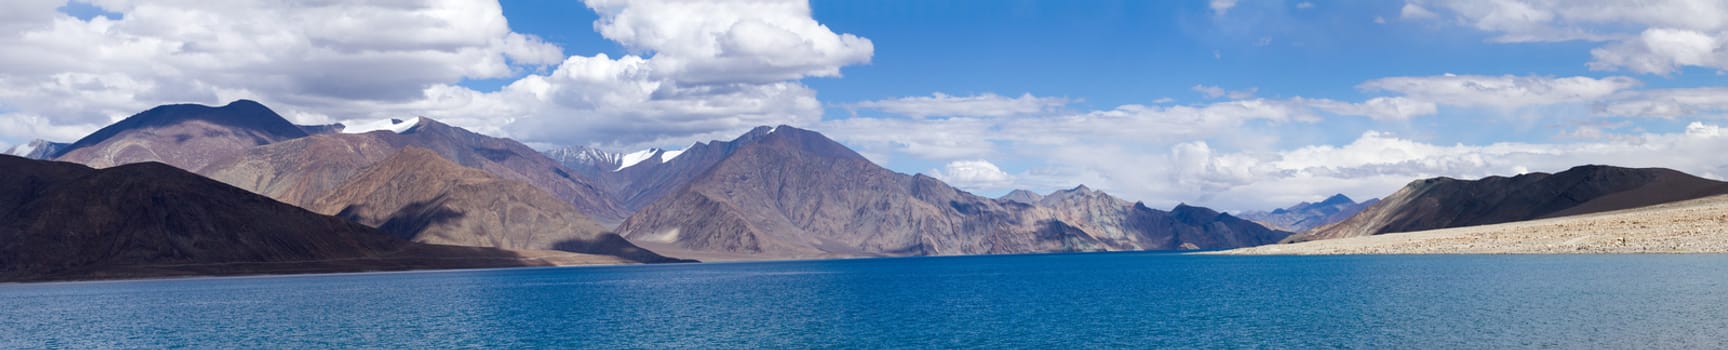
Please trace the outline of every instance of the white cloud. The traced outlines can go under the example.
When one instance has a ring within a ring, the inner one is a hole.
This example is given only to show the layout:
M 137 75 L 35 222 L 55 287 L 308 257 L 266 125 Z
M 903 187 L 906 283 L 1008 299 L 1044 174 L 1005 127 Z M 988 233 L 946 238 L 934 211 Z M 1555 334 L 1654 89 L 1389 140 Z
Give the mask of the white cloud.
M 1315 7 L 1313 6 L 1315 5 L 1311 2 L 1307 1 L 1303 1 L 1296 4 L 1295 7 L 1299 9 L 1307 9 Z
M 940 160 L 986 157 L 997 152 L 995 142 L 1000 140 L 1000 123 L 1005 120 L 997 118 L 986 119 L 970 118 L 924 119 L 884 118 L 846 118 L 822 122 L 817 128 L 828 136 L 841 140 L 867 154 L 879 154 L 900 153 L 923 159 Z M 871 158 L 878 161 L 884 157 Z
M 653 53 L 655 72 L 687 84 L 768 83 L 799 79 L 807 76 L 838 77 L 842 66 L 868 63 L 873 53 L 873 44 L 870 40 L 850 34 L 837 34 L 812 18 L 808 1 L 800 0 L 701 2 L 693 1 L 651 1 L 589 0 L 587 4 L 602 16 L 594 26 L 602 35 L 633 50 Z
M 1728 54 L 1724 47 L 1728 42 L 1728 36 L 1707 34 L 1688 30 L 1654 28 L 1643 31 L 1636 39 L 1621 40 L 1609 45 L 1591 50 L 1594 60 L 1588 64 L 1592 70 L 1612 70 L 1623 67 L 1633 72 L 1668 75 L 1685 66 L 1711 67 L 1721 69 L 1728 68 Z
M 1453 22 L 1497 35 L 1490 40 L 1498 42 L 1546 42 L 1580 40 L 1609 42 L 1591 51 L 1591 68 L 1597 70 L 1627 69 L 1634 72 L 1667 75 L 1687 66 L 1728 69 L 1728 50 L 1721 49 L 1728 40 L 1728 2 L 1712 0 L 1662 0 L 1640 1 L 1590 0 L 1514 0 L 1510 1 L 1468 0 L 1425 1 L 1411 0 L 1403 7 L 1404 18 L 1442 18 L 1441 14 L 1428 11 L 1426 5 L 1444 12 Z
M 921 96 L 861 102 L 847 105 L 850 109 L 874 109 L 886 112 L 922 118 L 932 116 L 955 117 L 1000 117 L 1031 114 L 1056 110 L 1070 103 L 1070 99 L 1053 97 L 1037 97 L 1028 93 L 1016 98 L 1010 98 L 990 93 L 968 96 L 953 96 L 941 93 L 935 93 L 930 96 Z
M 425 89 L 465 79 L 502 78 L 562 59 L 560 48 L 509 30 L 496 1 L 403 1 L 356 3 L 248 1 L 115 1 L 95 2 L 105 10 L 122 14 L 117 20 L 99 16 L 84 21 L 52 10 L 67 2 L 27 2 L 28 11 L 6 8 L 6 25 L 0 26 L 0 45 L 8 51 L 0 59 L 0 101 L 11 113 L 0 117 L 20 124 L 27 115 L 52 116 L 51 124 L 65 126 L 100 125 L 158 104 L 181 102 L 219 103 L 238 98 L 258 98 L 289 109 L 342 110 L 353 101 L 372 103 L 401 103 L 420 99 Z M 47 12 L 35 5 L 52 5 Z
M 1504 75 L 1500 76 L 1464 75 L 1446 74 L 1441 76 L 1395 77 L 1376 79 L 1360 84 L 1358 88 L 1368 91 L 1381 91 L 1397 93 L 1416 100 L 1448 105 L 1476 107 L 1513 108 L 1564 103 L 1587 103 L 1639 85 L 1639 80 L 1625 77 L 1592 78 L 1588 77 L 1553 77 Z
M 1227 90 L 1221 87 L 1205 85 L 1196 85 L 1190 88 L 1190 89 L 1203 95 L 1208 98 L 1215 98 L 1226 97 L 1237 100 L 1252 98 L 1258 91 L 1258 87 L 1250 87 L 1246 89 L 1238 90 Z
M 1220 16 L 1225 14 L 1237 5 L 1237 0 L 1209 0 L 1209 5 L 1210 9 Z
M 1216 86 L 1196 85 L 1190 88 L 1192 90 L 1199 93 L 1208 98 L 1216 98 L 1224 96 L 1226 92 L 1223 88 Z
M 941 119 L 850 117 L 823 121 L 816 129 L 871 154 L 900 153 L 923 159 L 944 161 L 995 156 L 1000 153 L 999 144 L 1011 144 L 1021 147 L 1041 148 L 1042 157 L 1060 157 L 1064 151 L 1061 146 L 1079 145 L 1168 143 L 1209 137 L 1232 132 L 1245 125 L 1256 123 L 1310 123 L 1320 120 L 1304 101 L 1254 99 L 1228 101 L 1199 105 L 1123 105 L 1112 109 L 1073 113 L 1022 115 L 1008 117 L 974 118 L 961 117 Z
M 1676 117 L 1728 112 L 1728 87 L 1703 87 L 1695 88 L 1659 89 L 1637 91 L 1619 95 L 1597 105 L 1597 113 L 1616 116 Z
M 1360 103 L 1351 103 L 1322 99 L 1298 99 L 1317 109 L 1340 115 L 1364 116 L 1381 120 L 1403 120 L 1415 117 L 1435 114 L 1439 111 L 1436 102 L 1419 100 L 1403 97 L 1375 97 Z
M 971 191 L 989 191 L 1005 189 L 1014 183 L 1013 176 L 1003 171 L 997 165 L 985 160 L 980 159 L 976 160 L 962 160 L 949 162 L 941 169 L 933 169 L 929 171 L 930 175 L 957 187 Z
M 1431 11 L 1415 3 L 1407 3 L 1400 9 L 1400 17 L 1406 19 L 1425 19 L 1438 17 L 1437 15 Z

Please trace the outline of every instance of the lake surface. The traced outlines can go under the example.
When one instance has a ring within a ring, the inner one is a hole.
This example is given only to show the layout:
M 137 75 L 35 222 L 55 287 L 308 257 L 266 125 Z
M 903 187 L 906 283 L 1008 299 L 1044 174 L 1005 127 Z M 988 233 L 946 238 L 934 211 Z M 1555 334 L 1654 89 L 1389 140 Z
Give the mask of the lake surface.
M 190 347 L 195 348 L 453 348 L 1165 348 L 1728 348 L 1728 255 L 1430 256 L 1254 257 L 1176 255 L 1153 253 L 1103 253 L 488 270 L 0 285 L 0 348 Z

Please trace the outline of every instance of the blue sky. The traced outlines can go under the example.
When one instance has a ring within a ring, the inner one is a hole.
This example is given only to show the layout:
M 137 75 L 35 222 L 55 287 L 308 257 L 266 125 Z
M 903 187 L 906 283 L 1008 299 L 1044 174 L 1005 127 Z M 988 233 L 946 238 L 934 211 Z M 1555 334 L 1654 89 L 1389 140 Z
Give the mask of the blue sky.
M 694 141 L 730 138 L 758 124 L 788 124 L 822 131 L 893 170 L 934 175 L 978 194 L 996 195 L 1017 187 L 1043 192 L 1083 184 L 1160 208 L 1184 202 L 1232 210 L 1269 209 L 1342 192 L 1358 198 L 1384 196 L 1410 180 L 1433 176 L 1474 177 L 1560 170 L 1583 163 L 1670 167 L 1716 179 L 1728 174 L 1728 161 L 1701 156 L 1728 144 L 1716 131 L 1728 107 L 1728 5 L 1714 0 L 1663 0 L 1632 4 L 1603 0 L 1219 1 L 564 1 L 542 0 L 303 4 L 240 0 L 207 7 L 195 3 L 23 0 L 0 5 L 0 88 L 0 147 L 39 138 L 67 141 L 151 105 L 181 102 L 219 104 L 237 98 L 258 99 L 299 123 L 325 123 L 420 115 L 541 147 L 588 146 L 623 152 L 649 147 L 680 148 Z

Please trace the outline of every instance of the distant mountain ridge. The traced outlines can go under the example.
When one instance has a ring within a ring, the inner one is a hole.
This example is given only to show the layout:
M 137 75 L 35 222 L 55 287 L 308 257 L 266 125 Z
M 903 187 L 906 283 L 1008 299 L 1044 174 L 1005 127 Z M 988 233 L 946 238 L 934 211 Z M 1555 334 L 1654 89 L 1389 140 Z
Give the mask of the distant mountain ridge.
M 1669 169 L 1655 168 L 1638 169 L 1596 165 L 1586 165 L 1553 174 L 1533 173 L 1509 177 L 1494 176 L 1477 180 L 1460 180 L 1443 177 L 1414 181 L 1398 191 L 1346 220 L 1291 237 L 1288 241 L 1305 241 L 1512 222 L 1625 209 L 1672 202 L 1728 193 L 1728 183 L 1704 179 Z
M 428 150 L 411 146 L 366 168 L 309 206 L 314 211 L 348 219 L 374 227 L 403 239 L 426 243 L 513 249 L 551 250 L 591 248 L 573 252 L 618 256 L 639 262 L 667 262 L 674 261 L 628 244 L 613 246 L 618 238 L 603 226 L 577 211 L 573 206 L 525 183 L 501 179 L 487 172 L 455 164 Z
M 1226 215 L 1184 217 L 1151 209 L 1082 188 L 1072 193 L 1056 193 L 1042 199 L 1049 204 L 1071 200 L 1088 204 L 1030 205 L 975 196 L 923 175 L 908 175 L 891 172 L 818 133 L 788 126 L 757 128 L 732 141 L 700 143 L 667 163 L 626 168 L 619 173 L 675 169 L 657 179 L 676 185 L 657 187 L 670 190 L 619 226 L 618 233 L 639 243 L 683 251 L 763 257 L 816 257 L 978 254 L 1120 250 L 1222 248 L 1275 242 L 1287 235 Z M 1218 218 L 1230 223 L 1213 225 Z
M 1336 194 L 1322 201 L 1313 203 L 1304 202 L 1285 208 L 1276 209 L 1270 212 L 1258 211 L 1242 213 L 1241 217 L 1261 224 L 1271 228 L 1292 232 L 1303 232 L 1313 228 L 1345 220 L 1380 200 L 1377 198 L 1358 203 L 1343 194 Z

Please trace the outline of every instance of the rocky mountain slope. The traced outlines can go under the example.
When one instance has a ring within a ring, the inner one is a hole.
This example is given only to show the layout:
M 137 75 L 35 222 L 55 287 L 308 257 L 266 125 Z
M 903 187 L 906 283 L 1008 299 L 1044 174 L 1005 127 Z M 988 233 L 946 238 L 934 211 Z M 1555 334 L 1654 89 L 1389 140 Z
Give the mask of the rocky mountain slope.
M 212 161 L 234 155 L 248 148 L 308 136 L 305 132 L 265 106 L 251 100 L 238 100 L 224 106 L 218 107 L 190 104 L 168 105 L 156 107 L 103 128 L 71 144 L 54 157 L 58 160 L 78 163 L 99 168 L 142 162 L 162 162 L 185 170 L 198 171 Z
M 1286 237 L 1290 233 L 1270 229 L 1249 221 L 1205 208 L 1180 204 L 1168 212 L 1150 208 L 1141 203 L 1132 203 L 1082 185 L 1073 189 L 1057 191 L 1040 197 L 1034 215 L 1048 215 L 1082 230 L 1114 250 L 1216 249 L 1250 246 L 1274 243 Z
M 489 137 L 447 125 L 429 118 L 419 118 L 415 125 L 399 133 L 386 130 L 356 134 L 328 133 L 247 149 L 230 157 L 212 162 L 201 174 L 297 205 L 308 206 L 348 180 L 362 169 L 410 147 L 428 150 L 461 166 L 481 170 L 503 179 L 527 183 L 577 207 L 580 212 L 603 222 L 617 223 L 627 214 L 590 180 L 572 172 L 554 161 L 513 140 Z
M 1415 181 L 1349 219 L 1292 237 L 1288 240 L 1294 242 L 1502 223 L 1626 209 L 1685 200 L 1728 193 L 1728 183 L 1703 179 L 1669 169 L 1651 168 L 1638 169 L 1593 165 L 1576 167 L 1556 174 L 1534 173 L 1508 177 L 1491 177 L 1478 180 L 1462 180 L 1438 178 Z
M 1052 205 L 1035 205 L 990 199 L 966 193 L 927 176 L 899 174 L 880 167 L 847 148 L 815 132 L 784 126 L 755 129 L 734 141 L 699 144 L 670 161 L 655 166 L 682 166 L 676 177 L 691 176 L 691 180 L 649 204 L 617 229 L 622 235 L 640 243 L 683 251 L 763 257 L 802 257 L 972 254 L 1197 248 L 1224 248 L 1274 242 L 1285 235 L 1224 214 L 1162 212 L 1084 190 L 1074 195 L 1059 193 L 1043 198 Z
M 1240 217 L 1253 221 L 1267 227 L 1290 232 L 1302 232 L 1317 227 L 1345 220 L 1380 200 L 1376 198 L 1359 203 L 1341 194 L 1336 194 L 1320 202 L 1312 203 L 1304 202 L 1285 208 L 1276 209 L 1269 212 L 1261 211 L 1242 213 Z
M 410 147 L 365 169 L 309 206 L 314 211 L 352 220 L 416 242 L 465 246 L 542 250 L 566 249 L 584 253 L 618 256 L 640 262 L 664 262 L 670 260 L 625 242 L 588 217 L 580 213 L 571 205 L 523 182 L 502 179 L 480 170 L 461 166 L 425 149 Z
M 0 204 L 0 281 L 124 278 L 193 275 L 318 272 L 545 265 L 578 262 L 622 262 L 615 259 L 566 253 L 526 253 L 494 249 L 424 245 L 400 240 L 363 225 L 303 210 L 160 163 L 139 163 L 98 170 L 71 163 L 43 161 L 0 155 Z

